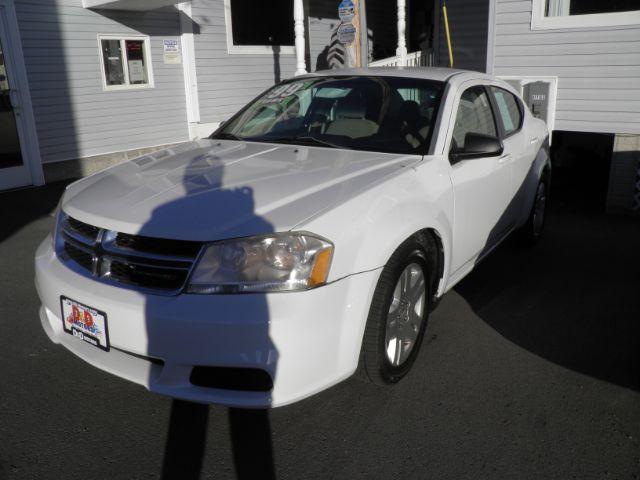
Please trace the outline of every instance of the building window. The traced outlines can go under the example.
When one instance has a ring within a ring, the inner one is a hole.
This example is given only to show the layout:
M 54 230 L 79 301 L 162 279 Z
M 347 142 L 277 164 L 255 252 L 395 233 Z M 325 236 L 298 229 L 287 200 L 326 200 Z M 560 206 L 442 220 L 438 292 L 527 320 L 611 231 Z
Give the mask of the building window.
M 293 0 L 272 0 L 268 1 L 260 0 L 225 0 L 225 14 L 227 34 L 227 40 L 229 53 L 266 54 L 280 53 L 285 54 L 294 54 L 294 39 Z
M 640 8 L 638 0 L 610 0 L 606 1 L 600 0 L 547 0 L 545 15 L 549 17 L 576 15 L 599 14 L 608 13 L 638 11 Z
M 148 88 L 153 86 L 153 79 L 151 65 L 151 58 L 148 37 L 125 37 L 99 36 L 99 41 L 103 81 L 103 89 L 108 90 L 120 90 L 125 89 Z
M 533 0 L 532 21 L 532 29 L 549 29 L 572 28 L 599 27 L 630 25 L 640 25 L 640 1 L 634 0 Z

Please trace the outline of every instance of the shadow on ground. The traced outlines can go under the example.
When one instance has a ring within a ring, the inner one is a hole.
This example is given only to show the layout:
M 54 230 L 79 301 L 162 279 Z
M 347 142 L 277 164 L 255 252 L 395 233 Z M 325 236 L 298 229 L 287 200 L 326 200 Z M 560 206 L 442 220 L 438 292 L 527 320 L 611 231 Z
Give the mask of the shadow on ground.
M 177 479 L 184 480 L 196 480 L 200 478 L 207 446 L 212 449 L 216 447 L 207 443 L 208 422 L 210 410 L 210 406 L 177 400 L 172 400 L 169 425 L 164 453 L 161 480 Z M 271 428 L 268 410 L 252 410 L 228 408 L 228 420 L 233 461 L 237 478 L 241 480 L 256 479 L 271 480 L 276 478 L 271 433 Z
M 455 288 L 481 319 L 513 343 L 533 353 L 564 367 L 635 390 L 640 390 L 640 280 L 637 273 L 640 262 L 640 223 L 634 220 L 585 212 L 568 214 L 561 206 L 551 213 L 543 241 L 530 251 L 525 251 L 512 239 L 502 246 Z
M 55 209 L 65 188 L 72 181 L 63 181 L 50 184 L 44 187 L 28 188 L 6 192 L 0 192 L 0 203 L 2 214 L 2 221 L 0 225 L 0 243 L 22 228 L 30 224 L 36 220 L 52 213 Z

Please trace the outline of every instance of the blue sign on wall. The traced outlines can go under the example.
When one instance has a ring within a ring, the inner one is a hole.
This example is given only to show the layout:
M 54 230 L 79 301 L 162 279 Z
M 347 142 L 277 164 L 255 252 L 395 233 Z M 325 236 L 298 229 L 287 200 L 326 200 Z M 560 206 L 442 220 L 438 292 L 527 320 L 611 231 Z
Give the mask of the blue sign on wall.
M 339 17 L 342 22 L 350 22 L 354 18 L 355 14 L 355 6 L 352 0 L 342 0 L 339 6 Z

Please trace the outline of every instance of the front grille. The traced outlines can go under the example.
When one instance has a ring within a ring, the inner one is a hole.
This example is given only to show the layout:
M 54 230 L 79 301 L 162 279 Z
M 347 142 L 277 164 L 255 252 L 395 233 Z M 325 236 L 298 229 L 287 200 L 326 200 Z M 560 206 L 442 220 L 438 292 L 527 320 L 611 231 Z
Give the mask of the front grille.
M 79 221 L 70 217 L 61 218 L 58 229 L 59 233 L 56 242 L 56 250 L 64 262 L 71 262 L 78 268 L 94 277 L 103 281 L 131 288 L 150 290 L 162 293 L 176 293 L 182 289 L 202 246 L 200 242 L 174 240 L 127 234 L 102 229 Z

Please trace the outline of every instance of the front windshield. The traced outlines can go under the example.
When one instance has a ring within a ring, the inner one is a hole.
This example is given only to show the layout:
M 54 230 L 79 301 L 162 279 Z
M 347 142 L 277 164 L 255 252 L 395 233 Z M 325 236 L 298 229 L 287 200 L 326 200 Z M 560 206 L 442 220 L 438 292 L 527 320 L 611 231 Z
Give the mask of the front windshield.
M 444 83 L 410 78 L 361 76 L 343 77 L 336 76 L 308 78 L 296 80 L 275 86 L 248 106 L 216 133 L 211 138 L 232 139 L 257 142 L 283 143 L 408 154 L 425 154 L 429 143 Z

